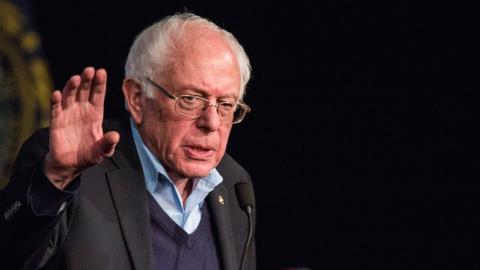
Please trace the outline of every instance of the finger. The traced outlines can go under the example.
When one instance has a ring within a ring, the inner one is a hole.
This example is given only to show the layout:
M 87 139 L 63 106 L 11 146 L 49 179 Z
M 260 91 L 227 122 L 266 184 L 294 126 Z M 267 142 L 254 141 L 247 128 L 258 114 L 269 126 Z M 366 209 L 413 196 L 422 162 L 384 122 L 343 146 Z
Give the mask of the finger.
M 79 102 L 87 102 L 90 94 L 92 82 L 93 79 L 95 74 L 95 69 L 92 67 L 88 67 L 83 70 L 83 71 L 81 75 L 81 80 L 80 85 L 78 88 L 77 95 L 77 99 L 75 99 Z
M 51 95 L 50 102 L 50 109 L 51 107 L 50 113 L 50 117 L 51 123 L 59 116 L 62 111 L 62 105 L 61 107 L 62 98 L 62 94 L 59 90 L 55 90 Z
M 79 75 L 75 75 L 71 77 L 70 77 L 62 91 L 62 99 L 61 101 L 63 109 L 64 109 L 74 103 L 75 101 L 77 89 L 79 85 L 81 80 Z
M 103 106 L 105 98 L 106 91 L 107 75 L 105 69 L 98 69 L 96 73 L 93 81 L 92 90 L 90 93 L 89 101 L 96 107 L 100 107 Z

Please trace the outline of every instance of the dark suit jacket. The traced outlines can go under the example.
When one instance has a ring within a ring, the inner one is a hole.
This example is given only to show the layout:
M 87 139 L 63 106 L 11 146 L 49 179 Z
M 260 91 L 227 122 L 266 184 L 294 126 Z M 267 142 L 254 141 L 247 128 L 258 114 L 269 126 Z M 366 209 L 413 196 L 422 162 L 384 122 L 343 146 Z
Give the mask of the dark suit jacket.
M 53 188 L 45 177 L 42 171 L 43 158 L 48 150 L 48 129 L 40 130 L 24 144 L 16 161 L 10 183 L 0 192 L 0 258 L 0 268 L 9 265 L 6 269 L 36 269 L 41 265 L 46 269 L 130 269 L 147 270 L 151 268 L 152 252 L 148 199 L 140 164 L 128 123 L 128 118 L 118 121 L 105 122 L 105 130 L 119 130 L 121 138 L 113 157 L 84 171 L 78 179 L 71 183 L 68 190 L 62 193 L 67 203 L 66 209 L 57 214 L 41 212 L 35 208 L 35 204 L 48 204 L 49 198 L 37 192 Z M 234 270 L 238 269 L 248 229 L 248 221 L 245 213 L 240 209 L 233 186 L 238 182 L 247 182 L 251 185 L 250 177 L 244 169 L 226 154 L 217 168 L 225 180 L 211 192 L 206 199 L 210 210 L 221 263 L 223 269 Z M 255 269 L 255 245 L 253 241 L 248 252 L 246 269 Z

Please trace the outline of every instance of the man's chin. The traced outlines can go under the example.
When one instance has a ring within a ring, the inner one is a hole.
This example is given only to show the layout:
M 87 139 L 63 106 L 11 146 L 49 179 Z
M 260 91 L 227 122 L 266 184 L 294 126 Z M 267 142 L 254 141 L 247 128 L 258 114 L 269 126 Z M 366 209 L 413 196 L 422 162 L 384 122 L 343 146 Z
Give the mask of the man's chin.
M 210 163 L 206 164 L 201 164 L 195 163 L 193 164 L 188 164 L 181 169 L 180 172 L 186 178 L 194 179 L 197 178 L 202 178 L 208 175 L 213 168 L 215 167 L 214 165 Z

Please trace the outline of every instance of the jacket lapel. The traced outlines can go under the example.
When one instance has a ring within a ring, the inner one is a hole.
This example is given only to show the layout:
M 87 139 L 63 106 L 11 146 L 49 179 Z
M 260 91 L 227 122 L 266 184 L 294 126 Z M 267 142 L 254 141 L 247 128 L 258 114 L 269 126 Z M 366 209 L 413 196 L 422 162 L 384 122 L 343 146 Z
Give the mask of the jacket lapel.
M 107 181 L 109 185 L 121 228 L 135 269 L 141 270 L 150 269 L 151 265 L 152 247 L 150 232 L 150 221 L 148 199 L 148 191 L 146 190 L 140 163 L 134 144 L 129 125 L 129 118 L 125 117 L 119 122 L 108 123 L 106 129 L 109 130 L 117 130 L 120 134 L 121 140 L 114 155 L 111 159 L 116 165 L 117 169 L 107 173 Z
M 151 254 L 152 250 L 150 231 L 149 210 L 147 198 L 148 195 L 141 175 L 134 170 L 128 168 L 124 168 L 111 172 L 107 173 L 108 181 L 120 224 L 122 229 L 131 258 L 136 269 L 142 270 L 145 269 L 150 269 Z
M 229 223 L 229 204 L 231 203 L 225 188 L 221 183 L 211 192 L 207 198 L 210 211 L 213 218 L 212 220 L 218 233 L 218 244 L 222 265 L 222 269 L 229 270 L 236 270 L 238 267 L 237 260 L 235 254 L 235 250 L 233 234 L 231 226 L 233 225 Z

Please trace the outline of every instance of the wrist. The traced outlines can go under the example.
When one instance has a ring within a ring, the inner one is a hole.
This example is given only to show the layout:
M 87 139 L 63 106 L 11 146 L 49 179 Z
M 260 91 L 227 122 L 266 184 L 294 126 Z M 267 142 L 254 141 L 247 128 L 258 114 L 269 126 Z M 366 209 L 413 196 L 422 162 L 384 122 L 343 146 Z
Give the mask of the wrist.
M 80 174 L 77 169 L 71 168 L 66 168 L 61 166 L 56 162 L 55 162 L 50 153 L 47 153 L 44 162 L 43 170 L 45 175 L 50 182 L 57 188 L 61 190 L 65 189 L 66 186 L 76 177 Z

